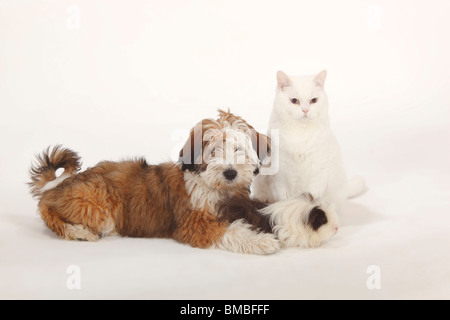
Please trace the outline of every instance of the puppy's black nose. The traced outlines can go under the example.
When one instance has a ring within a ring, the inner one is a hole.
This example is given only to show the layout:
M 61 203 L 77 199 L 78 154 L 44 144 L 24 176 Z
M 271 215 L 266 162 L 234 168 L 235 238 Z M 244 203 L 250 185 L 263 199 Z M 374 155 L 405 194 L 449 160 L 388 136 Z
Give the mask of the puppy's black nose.
M 228 180 L 230 180 L 230 181 L 235 179 L 237 175 L 237 171 L 233 169 L 227 169 L 227 170 L 223 172 L 224 177 Z
M 253 173 L 254 176 L 257 176 L 260 172 L 259 168 L 256 168 Z

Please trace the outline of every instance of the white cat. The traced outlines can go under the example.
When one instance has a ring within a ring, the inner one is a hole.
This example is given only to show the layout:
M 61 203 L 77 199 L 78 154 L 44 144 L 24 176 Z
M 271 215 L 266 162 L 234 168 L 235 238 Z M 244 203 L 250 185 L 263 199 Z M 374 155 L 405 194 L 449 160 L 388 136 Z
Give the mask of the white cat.
M 274 106 L 270 120 L 269 133 L 275 129 L 279 129 L 279 141 L 273 137 L 272 144 L 272 150 L 280 150 L 272 154 L 272 164 L 279 164 L 279 172 L 274 175 L 260 175 L 254 179 L 252 190 L 254 198 L 264 201 L 272 202 L 300 196 L 303 193 L 310 193 L 313 197 L 331 205 L 339 206 L 345 198 L 350 198 L 359 195 L 366 189 L 364 180 L 358 176 L 348 182 L 345 173 L 338 143 L 330 127 L 328 111 L 328 100 L 324 88 L 327 72 L 323 71 L 314 76 L 290 77 L 280 70 L 277 74 L 278 82 Z

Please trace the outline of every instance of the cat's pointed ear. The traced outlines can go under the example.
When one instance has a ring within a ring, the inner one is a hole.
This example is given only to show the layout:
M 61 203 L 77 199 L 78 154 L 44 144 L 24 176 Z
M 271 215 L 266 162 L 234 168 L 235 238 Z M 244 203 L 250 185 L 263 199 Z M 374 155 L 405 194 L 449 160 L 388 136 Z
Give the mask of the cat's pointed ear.
M 314 79 L 317 85 L 323 88 L 324 86 L 327 75 L 327 70 L 323 70 L 318 74 L 316 75 L 315 79 Z
M 277 74 L 277 81 L 278 87 L 281 91 L 284 87 L 290 86 L 292 83 L 290 79 L 287 74 L 282 71 L 278 71 Z

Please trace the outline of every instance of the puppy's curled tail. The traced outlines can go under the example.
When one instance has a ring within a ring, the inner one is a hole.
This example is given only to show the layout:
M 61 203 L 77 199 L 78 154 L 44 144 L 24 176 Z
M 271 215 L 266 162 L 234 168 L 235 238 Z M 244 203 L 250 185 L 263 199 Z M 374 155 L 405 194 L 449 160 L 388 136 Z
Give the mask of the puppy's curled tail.
M 64 149 L 60 144 L 52 148 L 48 147 L 42 154 L 36 156 L 36 162 L 31 166 L 30 171 L 31 182 L 27 183 L 34 198 L 40 198 L 41 194 L 46 191 L 54 188 L 63 181 L 79 171 L 81 167 L 80 158 L 76 153 L 68 149 Z M 56 177 L 56 171 L 62 167 L 65 171 L 58 177 Z

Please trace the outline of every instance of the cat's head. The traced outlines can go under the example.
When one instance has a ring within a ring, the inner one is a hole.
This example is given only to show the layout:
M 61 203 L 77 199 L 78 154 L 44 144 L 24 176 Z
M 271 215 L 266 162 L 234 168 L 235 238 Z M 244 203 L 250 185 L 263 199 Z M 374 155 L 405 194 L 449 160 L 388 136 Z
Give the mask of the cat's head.
M 316 75 L 310 76 L 292 77 L 280 70 L 277 74 L 277 90 L 275 100 L 275 107 L 274 112 L 284 120 L 295 120 L 304 123 L 327 119 L 328 115 L 328 101 L 324 86 L 327 74 L 326 69 Z

